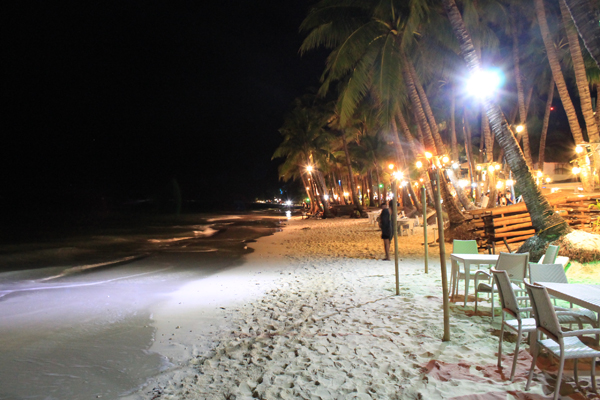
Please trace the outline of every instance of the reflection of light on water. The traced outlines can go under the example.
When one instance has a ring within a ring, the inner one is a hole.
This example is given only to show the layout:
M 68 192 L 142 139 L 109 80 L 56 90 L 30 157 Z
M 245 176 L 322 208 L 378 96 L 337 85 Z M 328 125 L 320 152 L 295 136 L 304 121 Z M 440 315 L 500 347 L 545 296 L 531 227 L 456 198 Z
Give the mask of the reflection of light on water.
M 291 212 L 289 209 L 287 212 L 286 210 L 286 215 L 287 219 L 291 219 Z

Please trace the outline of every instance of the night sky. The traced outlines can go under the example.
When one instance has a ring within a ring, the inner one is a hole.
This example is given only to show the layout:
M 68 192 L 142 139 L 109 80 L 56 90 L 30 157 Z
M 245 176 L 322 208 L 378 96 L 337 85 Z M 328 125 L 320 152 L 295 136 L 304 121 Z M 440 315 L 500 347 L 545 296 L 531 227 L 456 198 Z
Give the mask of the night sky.
M 102 197 L 114 203 L 156 196 L 175 177 L 185 200 L 250 200 L 266 191 L 278 188 L 277 163 L 269 160 L 281 140 L 278 131 L 292 100 L 311 86 L 316 86 L 324 64 L 323 55 L 318 53 L 302 57 L 297 53 L 302 40 L 297 28 L 310 7 L 306 0 L 226 1 L 215 2 L 128 1 L 110 2 L 13 2 L 2 12 L 10 22 L 2 27 L 3 119 L 0 165 L 3 169 L 0 196 L 3 213 L 32 208 L 43 209 L 75 204 L 94 209 Z

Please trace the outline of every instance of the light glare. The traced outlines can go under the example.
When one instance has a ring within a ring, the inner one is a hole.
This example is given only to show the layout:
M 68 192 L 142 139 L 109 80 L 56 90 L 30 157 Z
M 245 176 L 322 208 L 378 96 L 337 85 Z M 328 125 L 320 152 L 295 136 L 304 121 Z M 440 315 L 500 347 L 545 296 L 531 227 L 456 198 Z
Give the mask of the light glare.
M 501 72 L 497 70 L 479 70 L 467 81 L 467 91 L 472 95 L 481 98 L 491 96 L 501 86 L 503 79 Z

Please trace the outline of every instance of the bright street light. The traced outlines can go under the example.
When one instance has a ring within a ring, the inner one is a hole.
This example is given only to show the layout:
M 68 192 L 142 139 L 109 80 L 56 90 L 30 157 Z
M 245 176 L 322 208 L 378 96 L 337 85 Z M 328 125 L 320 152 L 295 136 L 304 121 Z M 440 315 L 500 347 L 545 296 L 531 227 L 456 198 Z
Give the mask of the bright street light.
M 503 75 L 499 70 L 493 69 L 488 69 L 486 70 L 480 70 L 470 77 L 467 83 L 467 91 L 472 95 L 481 98 L 492 96 L 495 92 L 503 83 Z
M 524 128 L 524 126 L 522 125 L 518 125 L 516 128 L 516 132 L 519 133 L 523 132 Z
M 421 161 L 417 161 L 416 163 L 416 167 L 419 168 L 421 168 L 423 165 Z
M 306 169 L 308 172 L 312 172 L 313 168 L 311 165 L 308 165 L 306 168 Z

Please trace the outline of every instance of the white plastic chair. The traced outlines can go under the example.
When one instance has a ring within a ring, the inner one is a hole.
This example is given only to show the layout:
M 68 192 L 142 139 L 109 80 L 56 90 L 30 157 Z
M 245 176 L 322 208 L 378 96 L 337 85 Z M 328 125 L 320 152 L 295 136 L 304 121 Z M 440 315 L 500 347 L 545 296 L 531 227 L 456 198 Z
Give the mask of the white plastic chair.
M 544 255 L 539 261 L 538 263 L 541 264 L 554 264 L 558 255 L 559 250 L 559 246 L 553 245 L 549 245 Z
M 589 347 L 582 342 L 578 337 L 587 334 L 600 334 L 600 329 L 591 329 L 563 332 L 558 319 L 557 313 L 552 305 L 550 297 L 545 287 L 537 285 L 532 285 L 525 282 L 526 289 L 529 295 L 533 310 L 537 331 L 537 346 L 533 353 L 533 358 L 525 390 L 529 390 L 538 354 L 541 348 L 546 348 L 551 354 L 559 359 L 559 366 L 553 400 L 558 400 L 565 359 L 575 359 L 574 370 L 574 376 L 577 383 L 578 381 L 577 360 L 580 358 L 592 358 L 591 375 L 593 391 L 597 392 L 597 386 L 595 376 L 595 370 L 596 358 L 600 358 L 600 352 Z M 546 335 L 549 339 L 541 340 L 541 333 Z
M 518 300 L 523 298 L 517 298 L 512 288 L 512 283 L 507 272 L 503 270 L 501 271 L 492 268 L 491 271 L 493 275 L 494 281 L 498 289 L 502 310 L 502 320 L 499 340 L 498 359 L 498 367 L 501 368 L 502 348 L 504 329 L 505 326 L 509 328 L 517 333 L 517 338 L 510 377 L 511 383 L 514 379 L 518 356 L 519 349 L 523 333 L 528 333 L 536 331 L 536 324 L 534 318 L 522 318 L 520 314 L 530 312 L 532 308 L 525 308 L 519 307 Z M 505 314 L 511 315 L 514 319 L 505 319 Z
M 478 248 L 476 240 L 459 240 L 455 239 L 453 242 L 453 248 L 452 253 L 459 254 L 478 254 Z M 458 284 L 460 280 L 465 280 L 465 271 L 458 262 L 452 260 L 451 269 L 451 297 L 454 298 L 458 293 Z
M 501 252 L 495 267 L 496 270 L 503 270 L 507 271 L 512 283 L 512 287 L 514 291 L 525 291 L 515 283 L 522 284 L 526 276 L 529 257 L 529 253 L 507 253 Z M 491 296 L 491 300 L 492 322 L 494 319 L 494 296 L 495 290 L 494 283 L 491 281 L 492 275 L 486 271 L 480 270 L 475 273 L 474 281 L 475 289 L 475 313 L 477 312 L 478 304 L 478 296 L 479 292 L 489 293 Z M 488 282 L 478 282 L 482 277 Z
M 543 264 L 529 263 L 529 278 L 531 283 L 540 282 L 569 283 L 562 264 Z M 559 315 L 559 321 L 562 323 L 579 323 L 580 327 L 582 323 L 587 323 L 597 328 L 599 327 L 596 321 L 595 313 L 593 311 L 584 309 L 572 309 L 572 303 L 570 303 L 571 308 L 555 308 L 559 311 L 570 311 L 579 317 L 575 319 Z

